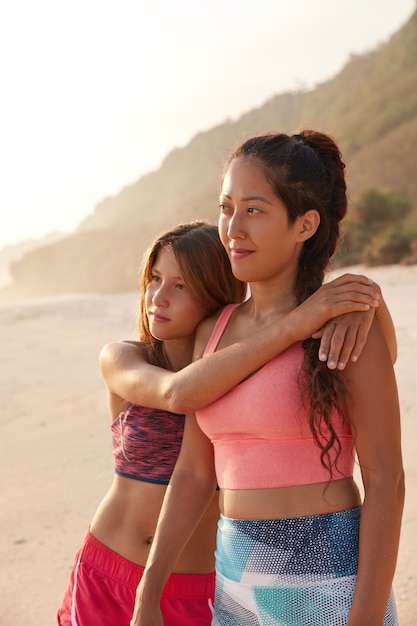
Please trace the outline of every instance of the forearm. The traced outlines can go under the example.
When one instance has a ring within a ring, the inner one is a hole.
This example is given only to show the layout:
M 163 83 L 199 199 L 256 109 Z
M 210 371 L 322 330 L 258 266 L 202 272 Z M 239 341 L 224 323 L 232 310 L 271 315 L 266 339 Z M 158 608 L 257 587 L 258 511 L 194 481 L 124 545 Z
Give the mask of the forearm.
M 248 336 L 243 340 L 194 362 L 175 372 L 149 364 L 138 347 L 124 342 L 114 342 L 105 346 L 100 353 L 100 366 L 109 391 L 132 403 L 173 412 L 187 414 L 206 406 L 227 392 L 255 370 L 263 365 L 277 354 L 287 348 L 299 338 L 302 333 L 297 333 L 297 324 L 293 323 L 289 317 L 274 323 L 266 324 L 261 332 Z
M 361 515 L 359 550 L 359 562 L 356 587 L 347 626 L 383 626 L 385 613 L 395 571 L 399 542 L 404 496 L 404 492 L 402 475 L 398 475 L 398 481 L 391 481 L 390 485 L 385 482 L 377 487 L 369 488 L 365 498 Z
M 101 360 L 102 371 L 109 389 L 120 397 L 134 403 L 179 413 L 189 413 L 206 406 L 226 393 L 249 375 L 295 342 L 308 338 L 329 319 L 350 311 L 363 311 L 378 304 L 375 298 L 379 288 L 362 277 L 351 277 L 347 275 L 323 286 L 308 299 L 283 317 L 269 318 L 256 332 L 233 344 L 199 360 L 176 372 L 172 372 L 150 365 L 138 357 L 138 349 L 130 346 L 122 348 L 113 347 L 104 351 Z
M 263 327 L 261 331 L 252 334 L 239 341 L 212 354 L 204 356 L 178 372 L 171 379 L 171 383 L 167 389 L 166 397 L 173 410 L 188 413 L 201 409 L 225 394 L 253 372 L 301 338 L 301 333 L 288 317 Z
M 137 588 L 135 604 L 131 626 L 161 626 L 163 622 L 160 610 L 160 599 L 163 588 L 176 563 L 214 496 L 217 483 L 214 466 L 214 456 L 212 444 L 201 431 L 194 416 L 188 414 L 186 418 L 181 451 L 165 495 L 155 534 L 142 578 Z M 215 529 L 213 523 L 213 534 Z
M 177 375 L 184 378 L 179 386 L 174 379 L 169 396 L 177 410 L 194 411 L 206 406 L 224 394 L 271 359 L 297 341 L 301 341 L 309 337 L 329 319 L 347 312 L 364 311 L 379 304 L 379 287 L 371 282 L 367 284 L 363 278 L 346 275 L 322 287 L 300 305 L 286 315 L 261 326 L 257 332 L 247 336 L 241 341 L 221 350 L 194 363 Z
M 168 487 L 161 512 L 152 546 L 140 584 L 137 590 L 136 612 L 144 614 L 148 611 L 153 611 L 155 606 L 158 606 L 163 588 L 169 576 L 175 570 L 175 564 L 193 533 L 213 497 L 216 486 L 215 480 L 203 485 L 198 479 L 180 471 L 173 479 Z

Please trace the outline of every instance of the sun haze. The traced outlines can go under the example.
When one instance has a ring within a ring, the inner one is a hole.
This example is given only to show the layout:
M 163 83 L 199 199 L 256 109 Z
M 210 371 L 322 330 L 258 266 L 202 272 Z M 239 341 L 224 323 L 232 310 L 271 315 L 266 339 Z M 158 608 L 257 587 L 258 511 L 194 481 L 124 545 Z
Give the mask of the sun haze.
M 40 237 L 53 230 L 70 231 L 91 212 L 97 202 L 159 166 L 166 154 L 174 147 L 185 145 L 197 132 L 236 117 L 283 91 L 309 88 L 337 73 L 352 53 L 360 53 L 375 47 L 396 31 L 411 16 L 414 0 L 338 0 L 262 0 L 254 6 L 252 0 L 211 0 L 162 0 L 153 3 L 134 0 L 76 0 L 66 3 L 49 0 L 0 0 L 0 79 L 3 91 L 0 112 L 0 193 L 1 213 L 0 246 L 33 237 Z

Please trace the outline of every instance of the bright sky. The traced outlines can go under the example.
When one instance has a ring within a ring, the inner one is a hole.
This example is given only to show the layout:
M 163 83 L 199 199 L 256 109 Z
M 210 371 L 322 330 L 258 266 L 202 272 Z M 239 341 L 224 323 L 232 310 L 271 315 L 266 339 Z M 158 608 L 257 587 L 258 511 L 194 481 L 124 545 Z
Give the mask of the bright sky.
M 339 72 L 352 53 L 363 53 L 384 42 L 408 20 L 417 4 L 414 0 L 203 0 L 0 0 L 0 246 L 46 235 L 53 230 L 72 231 L 103 197 L 117 194 L 122 187 L 136 181 L 143 174 L 157 168 L 172 148 L 186 145 L 195 134 L 259 106 L 273 95 L 316 85 Z

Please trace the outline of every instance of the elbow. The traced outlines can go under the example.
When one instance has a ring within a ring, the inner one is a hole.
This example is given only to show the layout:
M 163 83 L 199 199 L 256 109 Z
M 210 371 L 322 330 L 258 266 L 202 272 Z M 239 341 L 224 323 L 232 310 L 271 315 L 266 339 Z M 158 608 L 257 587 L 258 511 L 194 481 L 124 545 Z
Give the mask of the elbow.
M 193 413 L 198 410 L 202 409 L 215 399 L 214 394 L 208 394 L 206 388 L 200 389 L 196 384 L 195 380 L 189 380 L 188 377 L 178 377 L 179 371 L 176 375 L 168 378 L 163 392 L 164 408 L 174 413 L 187 414 Z M 208 399 L 207 395 L 211 395 Z
M 402 467 L 398 477 L 397 486 L 397 498 L 401 506 L 401 510 L 403 508 L 405 500 L 405 494 L 406 490 L 405 481 L 405 476 L 403 468 Z
M 199 401 L 193 396 L 190 397 L 182 396 L 176 398 L 174 404 L 176 408 L 175 412 L 186 414 L 192 414 L 208 405 L 208 402 Z
M 405 498 L 405 476 L 401 463 L 398 467 L 378 476 L 364 480 L 365 496 L 365 501 L 373 501 L 377 500 L 385 502 L 387 510 L 394 511 L 402 514 Z
M 393 471 L 390 477 L 385 480 L 383 485 L 380 486 L 388 500 L 387 504 L 391 510 L 403 511 L 405 496 L 405 477 L 403 467 L 397 469 L 397 471 Z
M 402 464 L 399 464 L 398 468 L 392 472 L 391 487 L 391 492 L 395 500 L 402 508 L 404 504 L 405 498 L 405 475 L 404 470 Z
M 396 474 L 393 476 L 390 490 L 391 496 L 392 505 L 394 509 L 402 513 L 403 511 L 405 499 L 405 477 L 403 468 L 401 467 Z
M 175 381 L 173 377 L 169 380 L 164 392 L 165 408 L 172 412 L 182 414 L 190 414 L 205 407 L 208 403 L 204 397 L 204 393 L 196 391 L 196 387 L 195 382 L 188 384 L 188 380 L 179 380 L 178 377 Z
M 392 485 L 390 501 L 388 505 L 389 510 L 391 510 L 394 518 L 401 520 L 403 515 L 404 506 L 405 500 L 405 490 L 406 492 L 404 472 L 402 470 Z
M 398 354 L 397 346 L 396 342 L 390 346 L 390 351 L 392 363 L 394 366 L 397 360 Z
M 196 407 L 191 403 L 190 399 L 185 393 L 174 386 L 174 387 L 169 386 L 165 391 L 163 395 L 164 399 L 164 407 L 171 412 L 179 414 L 186 414 L 194 412 Z

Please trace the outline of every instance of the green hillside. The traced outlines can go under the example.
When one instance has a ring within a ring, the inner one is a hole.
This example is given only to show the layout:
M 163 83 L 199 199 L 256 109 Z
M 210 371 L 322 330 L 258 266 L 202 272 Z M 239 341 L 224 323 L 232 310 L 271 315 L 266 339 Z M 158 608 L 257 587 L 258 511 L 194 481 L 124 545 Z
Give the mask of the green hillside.
M 105 199 L 96 206 L 94 214 L 82 222 L 74 234 L 54 244 L 32 251 L 12 266 L 14 290 L 36 295 L 76 291 L 121 291 L 136 289 L 138 264 L 147 245 L 154 235 L 179 222 L 199 218 L 217 221 L 218 182 L 222 162 L 233 146 L 249 135 L 277 129 L 292 133 L 303 127 L 314 127 L 330 133 L 336 137 L 342 149 L 348 169 L 348 180 L 353 206 L 356 197 L 364 190 L 371 187 L 389 189 L 411 201 L 413 207 L 409 221 L 417 225 L 417 10 L 408 21 L 389 41 L 368 54 L 352 57 L 338 75 L 310 91 L 277 95 L 258 108 L 247 113 L 234 122 L 230 120 L 206 132 L 197 134 L 187 146 L 170 152 L 159 169 L 123 189 L 117 196 Z

